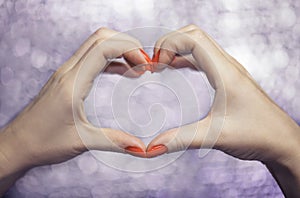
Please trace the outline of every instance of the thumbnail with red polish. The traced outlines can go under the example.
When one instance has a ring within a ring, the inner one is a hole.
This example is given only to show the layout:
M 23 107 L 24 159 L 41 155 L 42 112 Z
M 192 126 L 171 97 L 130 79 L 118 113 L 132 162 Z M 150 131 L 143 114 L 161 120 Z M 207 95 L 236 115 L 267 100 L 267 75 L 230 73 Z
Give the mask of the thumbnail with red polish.
M 139 147 L 131 146 L 129 146 L 125 148 L 125 151 L 129 154 L 133 155 L 134 156 L 145 158 L 146 156 L 146 152 L 142 149 Z
M 160 145 L 156 145 L 147 150 L 147 157 L 153 157 L 166 153 L 168 150 L 166 146 L 161 144 Z
M 140 49 L 140 50 L 143 55 L 145 59 L 145 60 L 150 64 L 145 66 L 145 70 L 151 71 L 152 73 L 152 61 L 146 52 L 142 49 Z
M 133 152 L 138 152 L 143 153 L 144 152 L 141 148 L 133 146 L 129 146 L 125 148 L 125 150 Z

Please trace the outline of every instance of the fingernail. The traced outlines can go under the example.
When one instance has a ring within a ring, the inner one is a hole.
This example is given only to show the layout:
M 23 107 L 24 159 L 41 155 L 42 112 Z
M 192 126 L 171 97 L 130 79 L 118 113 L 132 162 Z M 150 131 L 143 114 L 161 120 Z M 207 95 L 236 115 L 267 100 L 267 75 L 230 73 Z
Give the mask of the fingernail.
M 160 52 L 160 48 L 154 56 L 153 55 L 152 62 L 152 72 L 156 71 L 158 61 L 159 61 Z
M 125 151 L 129 154 L 137 157 L 146 158 L 147 156 L 146 157 L 146 152 L 142 149 L 139 147 L 131 146 L 129 146 L 125 148 Z
M 133 152 L 141 153 L 145 152 L 139 147 L 131 146 L 129 146 L 125 148 L 125 150 Z
M 165 145 L 161 144 L 160 145 L 156 145 L 147 150 L 147 157 L 149 158 L 154 157 L 165 153 L 169 150 L 168 149 Z
M 157 145 L 153 146 L 153 147 L 149 149 L 149 152 L 156 150 L 157 150 L 161 149 L 165 147 L 164 145 Z
M 160 49 L 159 49 L 152 59 L 153 64 L 154 63 L 157 63 L 159 59 L 160 51 Z
M 140 49 L 140 50 L 143 55 L 145 59 L 148 63 L 151 63 L 151 60 L 147 53 L 142 49 Z

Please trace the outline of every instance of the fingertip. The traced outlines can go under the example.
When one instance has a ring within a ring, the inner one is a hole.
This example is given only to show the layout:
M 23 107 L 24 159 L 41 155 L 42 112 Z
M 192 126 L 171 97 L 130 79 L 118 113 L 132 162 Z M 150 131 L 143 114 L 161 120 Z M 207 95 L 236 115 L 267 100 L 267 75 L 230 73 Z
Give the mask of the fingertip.
M 110 148 L 115 151 L 124 153 L 126 150 L 138 153 L 138 152 L 142 151 L 144 152 L 146 151 L 146 147 L 142 140 L 126 132 L 115 129 L 105 128 L 106 129 L 103 133 L 107 141 L 109 145 L 110 143 Z
M 150 63 L 147 61 L 151 61 L 151 60 L 148 55 L 144 52 L 143 53 L 142 49 L 138 48 L 139 49 L 135 49 L 127 52 L 123 54 L 124 59 L 132 66 L 140 65 L 142 64 L 146 64 Z
M 123 55 L 128 64 L 129 63 L 132 68 L 139 74 L 139 76 L 143 74 L 147 71 L 153 72 L 152 64 L 152 60 L 151 59 L 145 51 L 141 48 L 134 50 L 129 52 Z
M 158 51 L 154 53 L 151 61 L 154 63 L 157 63 L 159 59 L 160 53 L 160 49 L 158 49 Z
M 151 63 L 151 60 L 147 53 L 141 48 L 140 51 L 144 57 L 147 62 L 150 63 Z
M 152 62 L 155 62 L 156 69 L 161 70 L 169 66 L 174 59 L 176 54 L 176 53 L 173 52 L 166 49 L 160 49 L 156 56 L 154 61 Z
M 148 148 L 146 154 L 148 159 L 149 158 L 150 158 L 158 156 L 164 154 L 168 152 L 168 150 L 167 146 L 166 146 L 162 144 L 158 144 L 160 145 L 155 145 Z
M 131 137 L 131 141 L 127 143 L 130 145 L 124 148 L 125 153 L 138 157 L 146 158 L 146 147 L 142 140 L 139 139 L 134 136 L 130 135 Z
M 153 55 L 151 62 L 152 60 L 152 72 L 157 72 L 158 70 L 158 65 L 160 53 L 160 49 L 158 49 Z
M 150 59 L 150 58 L 146 52 L 142 49 L 140 49 L 140 51 L 144 57 L 148 64 L 144 66 L 144 72 L 147 71 L 153 72 L 153 66 L 152 68 L 153 62 L 152 64 L 152 59 Z
M 125 152 L 131 155 L 138 157 L 146 158 L 146 154 L 145 150 L 142 149 L 142 148 L 134 146 L 129 146 L 125 148 Z
M 157 54 L 160 49 L 159 47 L 154 47 L 153 52 L 152 60 L 155 55 L 156 54 Z

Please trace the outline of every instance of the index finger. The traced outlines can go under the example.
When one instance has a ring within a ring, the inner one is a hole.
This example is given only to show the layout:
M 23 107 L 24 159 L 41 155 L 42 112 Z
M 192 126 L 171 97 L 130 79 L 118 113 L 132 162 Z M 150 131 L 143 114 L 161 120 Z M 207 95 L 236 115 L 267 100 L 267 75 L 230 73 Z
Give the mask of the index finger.
M 135 42 L 127 40 L 118 40 L 109 39 L 105 40 L 97 40 L 85 54 L 72 70 L 71 73 L 74 77 L 76 89 L 73 90 L 76 91 L 75 95 L 79 94 L 83 98 L 85 98 L 90 90 L 94 80 L 99 74 L 106 67 L 110 60 L 120 56 L 124 56 L 124 54 L 136 54 L 133 56 L 140 56 L 136 53 L 140 53 L 139 47 Z
M 224 54 L 207 36 L 201 29 L 197 29 L 187 32 L 174 34 L 169 37 L 165 39 L 161 46 L 160 50 L 159 63 L 169 65 L 172 61 L 176 54 L 192 54 L 197 63 L 197 68 L 205 72 L 211 85 L 216 89 L 223 86 L 223 79 L 228 81 L 232 80 L 233 75 L 236 75 L 236 69 Z

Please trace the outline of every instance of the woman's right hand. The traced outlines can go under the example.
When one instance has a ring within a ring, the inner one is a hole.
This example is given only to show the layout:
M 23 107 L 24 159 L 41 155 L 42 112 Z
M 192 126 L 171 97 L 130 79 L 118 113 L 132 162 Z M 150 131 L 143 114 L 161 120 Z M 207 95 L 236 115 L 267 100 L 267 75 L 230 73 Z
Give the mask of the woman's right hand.
M 199 70 L 204 71 L 211 85 L 216 90 L 214 101 L 211 110 L 206 118 L 195 123 L 169 130 L 161 134 L 152 141 L 148 146 L 148 153 L 152 153 L 151 157 L 167 152 L 169 153 L 190 148 L 213 148 L 221 150 L 237 158 L 251 160 L 259 160 L 265 163 L 274 173 L 286 195 L 293 196 L 300 196 L 300 151 L 300 133 L 299 126 L 279 107 L 272 101 L 244 68 L 244 67 L 228 54 L 206 33 L 193 24 L 180 29 L 165 36 L 158 40 L 155 47 L 155 56 L 158 62 L 155 68 L 163 68 L 163 65 L 174 65 L 174 60 L 181 54 L 188 57 L 187 65 L 192 62 L 191 66 L 195 66 Z M 290 177 L 285 178 L 286 174 L 281 173 L 288 171 Z M 182 55 L 180 63 L 184 63 Z

